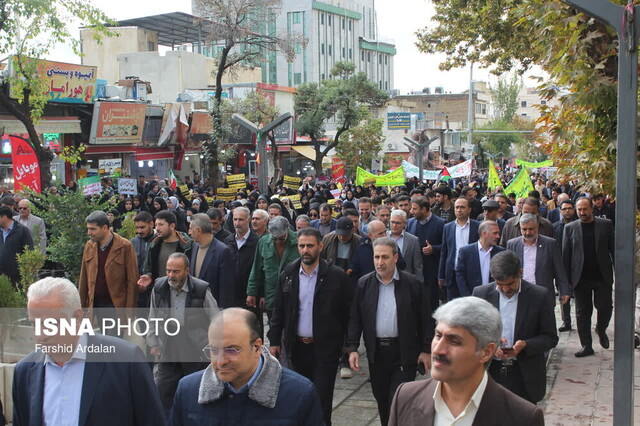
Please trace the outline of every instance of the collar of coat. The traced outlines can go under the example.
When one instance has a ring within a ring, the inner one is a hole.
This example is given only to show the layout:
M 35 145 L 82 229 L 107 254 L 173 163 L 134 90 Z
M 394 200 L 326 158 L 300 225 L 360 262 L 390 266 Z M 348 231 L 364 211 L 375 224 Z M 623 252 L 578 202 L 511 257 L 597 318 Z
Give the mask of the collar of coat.
M 273 409 L 276 405 L 282 373 L 282 367 L 276 358 L 270 355 L 266 347 L 262 346 L 263 367 L 257 378 L 253 384 L 249 389 L 248 394 L 249 399 L 267 408 Z M 199 390 L 198 403 L 201 405 L 212 403 L 220 399 L 224 395 L 225 385 L 216 375 L 210 364 L 206 369 L 202 377 Z

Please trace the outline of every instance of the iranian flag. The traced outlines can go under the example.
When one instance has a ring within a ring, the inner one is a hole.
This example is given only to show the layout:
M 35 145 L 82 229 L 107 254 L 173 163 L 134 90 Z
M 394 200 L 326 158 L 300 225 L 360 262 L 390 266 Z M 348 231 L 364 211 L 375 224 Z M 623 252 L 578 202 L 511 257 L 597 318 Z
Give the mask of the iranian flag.
M 438 178 L 438 182 L 446 182 L 452 179 L 452 178 L 447 168 L 445 166 L 440 173 L 440 174 Z
M 170 170 L 169 184 L 171 189 L 175 191 L 177 187 L 177 181 L 175 176 L 172 170 Z

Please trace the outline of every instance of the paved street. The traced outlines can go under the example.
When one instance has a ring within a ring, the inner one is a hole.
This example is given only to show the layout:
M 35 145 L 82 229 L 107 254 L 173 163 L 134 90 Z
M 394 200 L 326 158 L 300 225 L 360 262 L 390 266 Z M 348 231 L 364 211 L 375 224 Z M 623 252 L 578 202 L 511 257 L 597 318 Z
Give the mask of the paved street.
M 574 330 L 569 333 L 560 333 L 560 341 L 550 357 L 548 368 L 548 392 L 545 398 L 539 405 L 545 410 L 545 424 L 561 426 L 608 425 L 613 424 L 613 349 L 605 350 L 599 347 L 594 333 L 594 349 L 597 355 L 579 359 L 574 357 L 574 353 L 581 348 L 574 322 Z M 368 375 L 366 359 L 361 348 L 361 371 L 354 374 L 353 379 L 345 380 L 337 378 L 334 399 L 333 424 L 338 426 L 379 425 L 376 404 L 367 379 Z M 640 423 L 640 351 L 636 351 L 635 374 L 636 378 L 635 395 L 635 425 Z M 615 344 L 613 340 L 613 329 L 611 325 L 608 331 L 612 349 Z

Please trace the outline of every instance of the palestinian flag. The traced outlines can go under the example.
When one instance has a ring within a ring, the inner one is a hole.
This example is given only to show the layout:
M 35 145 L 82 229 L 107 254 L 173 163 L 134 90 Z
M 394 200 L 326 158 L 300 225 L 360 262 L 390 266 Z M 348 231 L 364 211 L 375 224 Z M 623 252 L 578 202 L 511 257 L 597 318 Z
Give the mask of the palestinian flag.
M 169 184 L 171 189 L 174 191 L 176 190 L 177 186 L 177 181 L 175 176 L 172 170 L 170 170 Z
M 452 179 L 452 178 L 447 168 L 445 166 L 440 173 L 438 177 L 438 182 L 446 182 Z

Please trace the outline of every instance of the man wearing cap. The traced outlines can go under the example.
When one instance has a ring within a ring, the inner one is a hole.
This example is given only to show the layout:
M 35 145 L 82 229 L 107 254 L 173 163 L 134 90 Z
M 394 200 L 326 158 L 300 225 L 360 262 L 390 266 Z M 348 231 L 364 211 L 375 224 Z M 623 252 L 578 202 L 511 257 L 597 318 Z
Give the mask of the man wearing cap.
M 488 220 L 497 222 L 501 232 L 505 222 L 504 217 L 500 218 L 500 202 L 493 200 L 486 200 L 482 205 L 483 213 L 478 216 L 478 221 L 481 222 L 485 220 Z
M 326 260 L 335 265 L 342 268 L 345 272 L 349 269 L 349 265 L 356 248 L 360 244 L 361 238 L 355 232 L 354 224 L 351 218 L 344 216 L 337 221 L 335 231 L 328 234 L 323 237 L 323 249 L 321 253 L 321 258 Z

